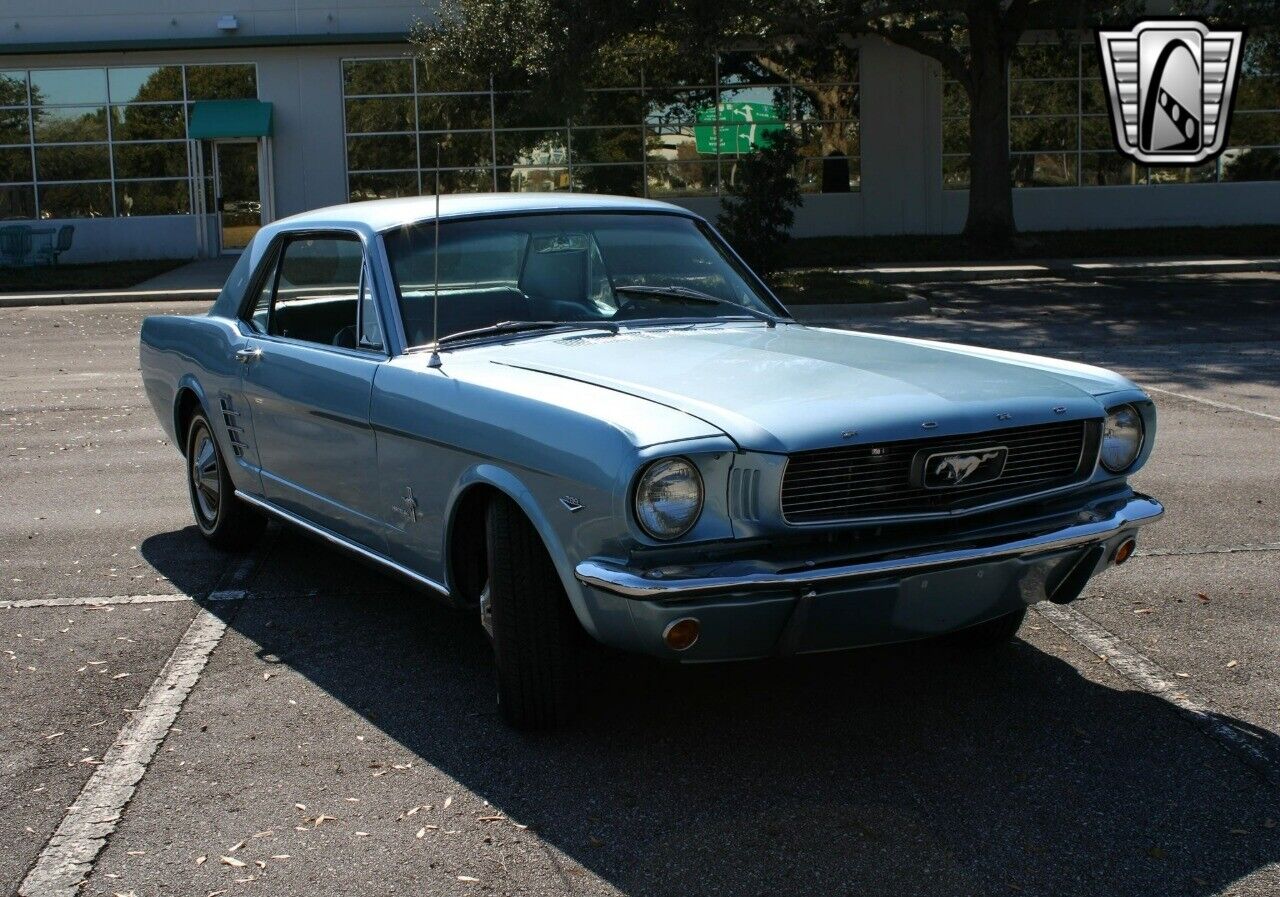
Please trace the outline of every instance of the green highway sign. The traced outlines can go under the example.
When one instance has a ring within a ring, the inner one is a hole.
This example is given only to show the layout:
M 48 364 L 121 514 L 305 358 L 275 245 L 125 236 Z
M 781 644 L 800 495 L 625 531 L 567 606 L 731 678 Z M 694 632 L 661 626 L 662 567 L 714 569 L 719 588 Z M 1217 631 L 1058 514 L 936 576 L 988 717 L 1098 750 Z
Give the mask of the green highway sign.
M 769 144 L 772 133 L 782 130 L 783 126 L 775 106 L 769 103 L 743 102 L 729 102 L 719 104 L 719 127 L 716 126 L 717 115 L 715 106 L 706 106 L 696 110 L 697 123 L 694 128 L 696 148 L 699 153 L 707 155 L 722 155 L 747 154 L 758 148 Z

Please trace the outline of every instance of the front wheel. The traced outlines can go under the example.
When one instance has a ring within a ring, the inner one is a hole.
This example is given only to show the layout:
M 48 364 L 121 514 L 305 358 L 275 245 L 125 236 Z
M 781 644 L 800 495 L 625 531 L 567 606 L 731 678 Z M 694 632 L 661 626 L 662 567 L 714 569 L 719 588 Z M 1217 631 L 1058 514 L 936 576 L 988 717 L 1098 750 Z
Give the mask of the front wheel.
M 499 712 L 511 726 L 522 729 L 550 729 L 568 720 L 578 706 L 584 633 L 575 617 L 556 570 L 537 531 L 514 502 L 502 496 L 490 502 L 487 515 L 488 582 L 484 604 L 494 648 L 497 670 Z
M 202 412 L 195 412 L 188 428 L 186 452 L 189 494 L 194 515 L 202 536 L 216 547 L 231 550 L 241 550 L 254 544 L 262 534 L 266 521 L 262 514 L 234 495 L 234 486 L 208 420 Z

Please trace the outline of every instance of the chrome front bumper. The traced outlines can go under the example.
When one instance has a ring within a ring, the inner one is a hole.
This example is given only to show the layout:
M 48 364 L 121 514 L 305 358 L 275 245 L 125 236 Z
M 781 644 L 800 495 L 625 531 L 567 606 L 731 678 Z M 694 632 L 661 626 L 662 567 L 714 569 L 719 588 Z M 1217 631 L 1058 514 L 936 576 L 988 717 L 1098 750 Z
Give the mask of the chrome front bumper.
M 1165 511 L 1157 500 L 1136 494 L 1118 503 L 1110 503 L 1080 513 L 1078 521 L 1052 530 L 983 545 L 864 560 L 838 566 L 773 572 L 749 571 L 736 574 L 701 575 L 695 571 L 659 569 L 644 571 L 632 569 L 606 559 L 589 559 L 577 565 L 576 578 L 585 585 L 621 597 L 654 601 L 677 600 L 796 590 L 837 588 L 872 579 L 903 577 L 936 570 L 1017 558 L 1026 558 L 1079 547 L 1118 544 L 1143 526 L 1159 519 Z

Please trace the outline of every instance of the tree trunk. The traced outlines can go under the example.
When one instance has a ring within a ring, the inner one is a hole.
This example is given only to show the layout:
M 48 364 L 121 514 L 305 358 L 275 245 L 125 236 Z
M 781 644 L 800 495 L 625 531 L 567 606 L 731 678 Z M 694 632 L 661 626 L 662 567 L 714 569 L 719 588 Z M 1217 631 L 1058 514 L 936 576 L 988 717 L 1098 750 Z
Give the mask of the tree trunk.
M 1002 38 L 999 4 L 974 0 L 967 8 L 971 54 L 968 94 L 970 102 L 970 181 L 968 214 L 964 233 L 975 249 L 998 254 L 1008 250 L 1015 230 L 1010 175 L 1008 95 L 1007 72 L 1009 53 Z

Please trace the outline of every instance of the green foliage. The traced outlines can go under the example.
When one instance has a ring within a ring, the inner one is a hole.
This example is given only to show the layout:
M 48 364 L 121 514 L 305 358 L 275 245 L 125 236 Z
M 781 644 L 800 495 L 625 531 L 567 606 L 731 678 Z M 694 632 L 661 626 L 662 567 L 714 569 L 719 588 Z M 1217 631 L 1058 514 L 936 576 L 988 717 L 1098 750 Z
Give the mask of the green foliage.
M 786 130 L 772 134 L 770 141 L 753 155 L 745 157 L 735 163 L 736 170 L 717 223 L 728 241 L 758 273 L 767 274 L 775 270 L 780 262 L 794 219 L 794 209 L 803 203 L 795 173 L 800 158 L 797 139 Z

